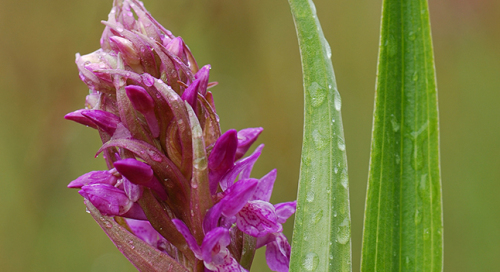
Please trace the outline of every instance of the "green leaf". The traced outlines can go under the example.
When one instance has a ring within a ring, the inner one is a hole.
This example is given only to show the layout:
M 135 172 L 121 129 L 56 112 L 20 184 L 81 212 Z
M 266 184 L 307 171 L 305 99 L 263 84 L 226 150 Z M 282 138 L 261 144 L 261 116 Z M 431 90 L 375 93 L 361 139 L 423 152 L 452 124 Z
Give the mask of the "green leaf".
M 374 115 L 369 179 L 365 217 L 361 271 L 442 271 L 442 218 L 441 187 L 439 157 L 439 142 L 437 92 L 427 0 L 384 0 L 383 7 L 376 98 Z
M 305 0 L 289 0 L 290 5 L 298 36 L 303 71 L 304 95 L 304 130 L 298 194 L 298 203 L 293 236 L 290 271 L 351 271 L 351 241 L 347 162 L 345 150 L 345 144 L 340 111 L 341 103 L 330 58 L 331 50 L 323 34 L 318 20 L 313 2 Z

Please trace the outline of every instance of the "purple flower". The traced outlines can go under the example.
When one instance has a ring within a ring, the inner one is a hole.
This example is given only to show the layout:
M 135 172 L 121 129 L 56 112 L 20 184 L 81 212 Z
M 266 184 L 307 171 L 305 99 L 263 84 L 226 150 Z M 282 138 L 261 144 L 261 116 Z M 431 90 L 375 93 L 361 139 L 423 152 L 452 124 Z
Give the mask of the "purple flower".
M 221 272 L 248 271 L 251 265 L 242 255 L 254 252 L 259 247 L 266 246 L 266 257 L 270 268 L 276 271 L 287 271 L 291 248 L 282 232 L 282 225 L 295 211 L 295 202 L 273 205 L 269 202 L 277 172 L 273 170 L 259 180 L 250 176 L 253 168 L 265 145 L 258 146 L 251 155 L 244 157 L 263 129 L 249 128 L 238 131 L 232 129 L 222 134 L 212 94 L 209 89 L 218 83 L 209 81 L 211 65 L 199 67 L 191 52 L 180 36 L 176 37 L 157 22 L 138 0 L 115 0 L 100 40 L 101 48 L 87 55 L 76 54 L 76 63 L 82 80 L 91 91 L 85 101 L 85 108 L 67 114 L 65 118 L 98 130 L 103 146 L 96 152 L 103 155 L 109 170 L 89 172 L 71 182 L 67 187 L 80 189 L 79 193 L 96 208 L 89 209 L 95 218 L 114 220 L 123 227 L 145 242 L 140 252 L 156 252 L 165 256 L 166 267 L 184 267 L 186 271 L 217 271 Z M 135 266 L 153 262 L 153 255 L 130 254 L 123 252 Z M 103 226 L 103 229 L 118 247 L 126 242 Z M 255 236 L 256 246 L 243 242 L 244 237 Z M 95 217 L 97 210 L 102 214 Z
M 228 271 L 246 271 L 231 255 L 227 247 L 231 243 L 228 229 L 221 227 L 215 228 L 207 233 L 204 238 L 200 247 L 185 224 L 181 221 L 177 219 L 173 219 L 173 222 L 177 228 L 185 238 L 189 246 L 194 253 L 196 257 L 204 262 L 206 268 L 212 271 L 221 271 L 219 272 Z

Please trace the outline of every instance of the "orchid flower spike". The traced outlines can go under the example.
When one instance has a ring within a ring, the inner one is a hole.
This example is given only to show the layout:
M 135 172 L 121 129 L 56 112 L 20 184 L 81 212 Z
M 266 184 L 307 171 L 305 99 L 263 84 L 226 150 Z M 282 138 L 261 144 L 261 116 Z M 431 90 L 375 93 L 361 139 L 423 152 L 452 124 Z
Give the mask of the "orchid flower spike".
M 103 144 L 96 154 L 103 154 L 109 170 L 93 171 L 83 175 L 68 184 L 68 188 L 78 188 L 80 195 L 84 197 L 88 210 L 121 252 L 141 271 L 185 271 L 198 272 L 213 271 L 224 272 L 249 271 L 252 263 L 251 257 L 257 248 L 266 247 L 266 257 L 269 267 L 275 271 L 288 271 L 291 247 L 283 233 L 282 224 L 295 212 L 296 202 L 290 202 L 273 205 L 269 202 L 277 174 L 275 169 L 260 179 L 251 177 L 252 169 L 263 150 L 262 144 L 248 156 L 244 156 L 262 132 L 262 128 L 231 129 L 222 134 L 212 94 L 208 89 L 217 83 L 209 83 L 210 64 L 199 68 L 190 50 L 181 37 L 175 36 L 157 22 L 139 0 L 115 0 L 100 40 L 101 48 L 87 55 L 76 54 L 76 63 L 82 80 L 91 91 L 85 100 L 85 108 L 67 114 L 65 118 L 97 130 Z

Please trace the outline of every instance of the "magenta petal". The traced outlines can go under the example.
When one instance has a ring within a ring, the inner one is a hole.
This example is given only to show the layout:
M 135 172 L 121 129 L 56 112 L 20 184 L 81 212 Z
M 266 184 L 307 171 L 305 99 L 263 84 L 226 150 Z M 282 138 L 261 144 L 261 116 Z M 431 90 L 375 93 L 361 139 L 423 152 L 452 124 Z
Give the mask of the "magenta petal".
M 255 237 L 259 237 L 264 236 L 269 233 L 273 233 L 282 231 L 282 226 L 277 222 L 277 218 L 275 210 L 273 205 L 264 201 L 257 200 L 253 201 L 249 201 L 241 210 L 237 215 L 237 225 L 239 229 L 243 232 L 247 234 Z
M 244 156 L 244 155 L 255 141 L 263 130 L 263 128 L 259 127 L 257 128 L 249 128 L 240 130 L 237 135 L 238 139 L 238 147 L 236 153 L 235 159 L 237 160 Z
M 210 184 L 210 192 L 215 195 L 220 177 L 226 173 L 234 164 L 235 153 L 237 146 L 237 131 L 233 129 L 223 134 L 219 138 L 216 142 L 208 159 L 209 176 Z
M 240 178 L 242 179 L 249 178 L 254 165 L 255 161 L 253 163 L 249 163 L 244 167 L 242 173 L 241 171 Z M 241 160 L 242 161 L 246 160 L 247 158 L 252 157 L 256 154 L 258 153 L 260 155 L 261 154 L 264 147 L 264 144 L 261 144 L 255 149 L 251 156 Z
M 194 112 L 196 112 L 196 103 L 197 99 L 198 89 L 200 82 L 199 80 L 195 80 L 194 82 L 189 85 L 189 86 L 184 92 L 181 97 L 184 100 L 189 103 L 191 107 L 192 107 Z
M 151 133 L 155 138 L 159 136 L 160 131 L 159 130 L 159 125 L 154 110 L 155 105 L 153 99 L 149 94 L 143 87 L 134 85 L 129 85 L 125 87 L 126 93 L 134 108 L 136 110 L 143 114 L 150 129 Z
M 143 188 L 139 185 L 137 185 L 129 181 L 128 179 L 124 178 L 123 179 L 124 191 L 131 201 L 136 202 L 137 202 L 142 195 Z
M 273 190 L 273 186 L 276 179 L 277 173 L 277 171 L 278 170 L 274 169 L 260 179 L 255 193 L 251 200 L 261 200 L 269 202 Z
M 275 233 L 269 233 L 265 235 L 260 237 L 257 237 L 256 246 L 255 248 L 258 249 L 274 241 L 275 241 L 277 234 Z
M 253 167 L 253 166 L 259 157 L 261 153 L 256 150 L 253 154 L 235 163 L 233 167 L 225 174 L 220 178 L 220 185 L 223 191 L 224 191 L 232 185 L 240 173 L 246 169 Z M 249 177 L 249 172 L 248 174 L 244 176 Z M 242 173 L 241 178 L 244 179 L 244 178 Z
M 185 63 L 187 63 L 187 59 L 186 55 L 184 51 L 184 43 L 181 37 L 177 37 L 167 42 L 169 43 L 165 46 L 168 51 L 172 53 L 178 57 Z
M 173 224 L 175 225 L 178 231 L 182 234 L 186 241 L 189 247 L 193 252 L 198 259 L 202 259 L 202 252 L 199 245 L 198 244 L 188 228 L 183 221 L 182 221 L 178 219 L 172 219 Z
M 110 135 L 113 135 L 117 127 L 117 126 L 120 122 L 120 118 L 114 114 L 111 113 L 106 111 L 98 110 L 85 110 L 81 112 L 82 115 L 88 118 L 97 125 L 97 126 Z
M 113 186 L 106 184 L 94 184 L 83 186 L 79 192 L 82 196 L 89 200 L 100 212 L 106 215 L 113 216 L 121 215 L 128 211 L 132 207 L 133 203 L 127 196 L 124 191 L 117 188 Z
M 96 184 L 100 183 L 112 185 L 115 185 L 117 181 L 117 178 L 108 171 L 92 171 L 81 176 L 68 184 L 67 188 L 80 188 L 85 185 Z
M 127 218 L 139 220 L 148 220 L 143 210 L 140 205 L 136 202 L 135 202 L 128 211 L 123 214 L 119 215 L 126 218 Z
M 278 222 L 281 223 L 285 223 L 288 218 L 293 214 L 295 213 L 296 209 L 297 202 L 296 201 L 292 201 L 292 202 L 279 203 L 274 206 L 276 211 L 276 214 L 278 218 Z
M 241 180 L 236 183 L 227 190 L 226 194 L 219 204 L 222 205 L 221 211 L 223 215 L 228 217 L 236 215 L 246 204 L 253 195 L 258 184 L 258 180 L 254 179 L 248 179 L 244 180 Z
M 135 85 L 129 85 L 125 87 L 126 93 L 132 104 L 135 109 L 140 112 L 145 112 L 153 110 L 155 105 L 153 100 L 149 94 L 143 87 Z
M 158 248 L 158 243 L 160 239 L 161 241 L 161 236 L 151 225 L 149 221 L 129 219 L 126 220 L 129 226 L 132 231 L 136 236 L 150 245 Z
M 117 171 L 125 177 L 131 182 L 135 184 L 142 185 L 149 183 L 153 176 L 153 171 L 151 167 L 147 164 L 132 158 L 125 159 L 114 162 L 113 166 L 117 169 Z
M 205 65 L 195 74 L 195 78 L 199 80 L 200 82 L 199 89 L 199 93 L 204 96 L 205 96 L 207 92 L 207 88 L 209 79 L 209 74 L 211 67 L 210 65 Z
M 88 118 L 82 115 L 82 112 L 87 110 L 83 109 L 81 109 L 67 114 L 64 117 L 65 119 L 73 121 L 95 129 L 97 129 L 97 125 Z
M 209 232 L 210 231 L 218 226 L 219 219 L 221 216 L 222 204 L 224 203 L 219 202 L 207 211 L 203 223 L 203 228 L 205 233 Z
M 217 254 L 216 254 L 212 257 L 212 261 L 211 263 L 205 262 L 205 266 L 212 271 L 221 272 L 244 272 L 248 271 L 241 267 L 237 260 L 233 258 L 228 249 L 225 248 L 222 250 Z
M 212 262 L 212 255 L 219 253 L 220 250 L 227 247 L 231 243 L 230 239 L 229 230 L 221 227 L 219 227 L 214 229 L 207 233 L 204 239 L 201 247 L 202 257 L 203 261 L 208 262 Z
M 268 265 L 271 270 L 279 272 L 289 272 L 289 267 L 291 248 L 286 238 L 283 234 L 281 234 L 276 236 L 276 240 L 266 245 L 266 260 Z

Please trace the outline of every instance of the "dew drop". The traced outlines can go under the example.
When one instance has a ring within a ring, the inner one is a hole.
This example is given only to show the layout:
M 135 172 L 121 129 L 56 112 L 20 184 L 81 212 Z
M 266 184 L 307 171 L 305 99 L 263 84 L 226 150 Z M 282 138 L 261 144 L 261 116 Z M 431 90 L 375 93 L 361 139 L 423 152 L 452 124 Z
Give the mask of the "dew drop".
M 125 29 L 124 28 L 122 24 L 117 22 L 116 25 L 116 31 L 121 32 Z
M 396 117 L 392 114 L 391 115 L 391 122 L 393 131 L 395 132 L 399 131 L 400 127 L 399 123 Z
M 420 223 L 422 220 L 422 215 L 419 211 L 418 208 L 415 213 L 415 224 L 418 224 L 416 225 L 420 224 Z
M 345 147 L 346 149 L 345 144 L 343 141 L 339 141 L 338 144 L 338 146 L 339 150 L 344 151 L 345 151 Z
M 340 111 L 341 107 L 341 98 L 339 94 L 336 94 L 334 100 L 334 105 L 336 110 L 339 111 Z
M 430 232 L 429 228 L 425 228 L 424 231 L 424 240 L 429 240 L 430 236 Z
M 349 184 L 349 176 L 347 174 L 347 169 L 344 169 L 340 175 L 340 185 L 341 183 L 343 187 L 347 189 L 347 187 Z
M 313 191 L 309 191 L 308 193 L 307 191 L 306 200 L 308 202 L 313 202 L 315 197 L 315 195 Z
M 103 221 L 104 225 L 108 228 L 111 228 L 112 226 L 111 222 L 110 222 L 106 220 Z
M 319 210 L 319 211 L 313 214 L 312 219 L 313 223 L 316 224 L 320 222 L 323 216 L 323 210 Z
M 409 39 L 413 41 L 414 40 L 416 39 L 416 35 L 415 32 L 411 31 L 409 34 Z
M 154 82 L 154 77 L 146 73 L 142 74 L 141 76 L 143 84 L 149 87 L 153 86 Z
M 341 244 L 346 244 L 350 239 L 350 225 L 348 217 L 346 217 L 340 225 L 339 224 L 337 235 L 337 242 Z
M 158 153 L 152 150 L 148 150 L 148 154 L 152 160 L 156 161 L 157 162 L 162 162 L 162 160 L 163 160 L 161 156 L 157 154 Z
M 319 262 L 319 258 L 317 254 L 313 252 L 309 252 L 305 257 L 303 262 L 302 263 L 303 268 L 307 271 L 312 271 L 316 270 L 317 267 Z
M 427 190 L 427 173 L 426 173 L 421 176 L 421 177 L 418 188 L 418 192 L 420 196 L 422 199 L 426 199 L 428 195 Z
M 317 129 L 313 131 L 312 136 L 313 136 L 313 140 L 314 144 L 318 150 L 320 150 L 324 148 L 327 145 L 326 142 L 325 138 Z
M 336 167 L 334 167 L 334 173 L 337 174 L 338 172 L 338 168 Z
M 314 2 L 311 0 L 308 1 L 312 11 L 313 15 L 316 15 L 316 8 Z
M 333 213 L 334 217 L 337 217 L 337 212 L 336 209 Z
M 309 92 L 311 99 L 313 108 L 314 107 L 319 107 L 324 101 L 327 95 L 325 91 L 317 82 L 313 82 L 309 87 Z
M 412 79 L 413 81 L 417 81 L 418 79 L 418 72 L 415 71 L 413 74 Z
M 87 207 L 86 209 L 86 213 L 89 213 L 90 215 L 90 211 Z
M 326 51 L 326 53 L 328 58 L 331 59 L 332 53 L 331 48 L 327 40 L 325 38 L 324 40 L 324 44 Z M 331 87 L 330 88 L 331 90 Z

